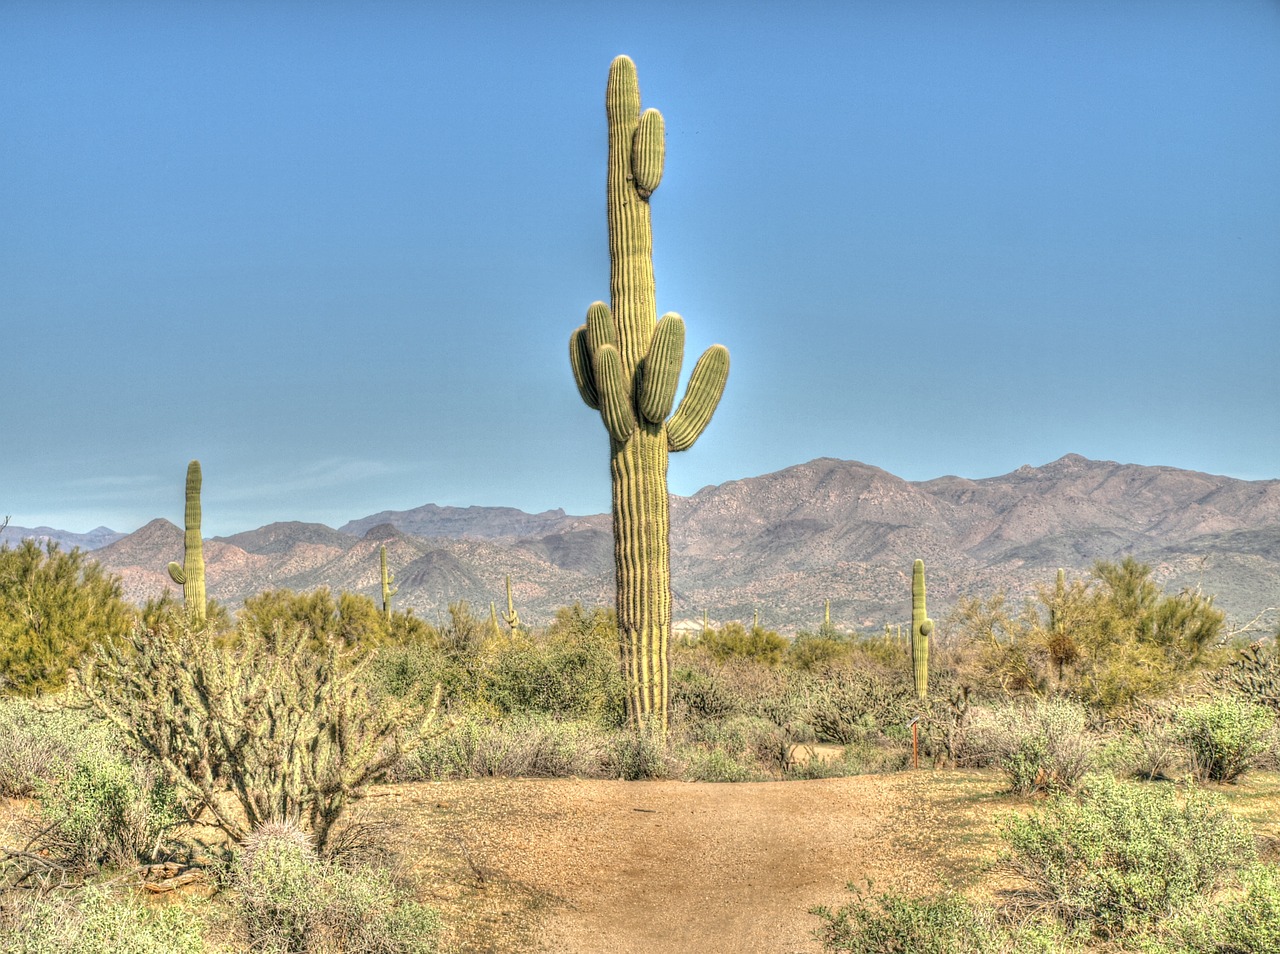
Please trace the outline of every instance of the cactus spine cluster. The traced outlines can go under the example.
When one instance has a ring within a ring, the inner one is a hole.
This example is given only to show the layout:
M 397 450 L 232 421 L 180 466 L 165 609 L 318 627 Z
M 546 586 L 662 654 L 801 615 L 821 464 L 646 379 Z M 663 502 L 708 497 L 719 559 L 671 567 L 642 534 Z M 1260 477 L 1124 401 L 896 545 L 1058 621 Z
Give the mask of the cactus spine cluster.
M 669 452 L 688 449 L 705 429 L 722 395 L 729 369 L 729 352 L 719 344 L 709 347 L 694 366 L 683 400 L 670 417 L 683 361 L 685 329 L 682 317 L 670 312 L 657 321 L 652 260 L 652 237 L 649 199 L 662 178 L 665 153 L 664 120 L 656 109 L 640 110 L 640 95 L 634 63 L 622 55 L 611 64 L 606 93 L 608 132 L 607 214 L 609 239 L 611 305 L 598 301 L 589 307 L 586 322 L 572 333 L 569 345 L 571 366 L 580 395 L 589 407 L 599 410 L 610 439 L 617 606 L 629 721 L 635 726 L 652 725 L 665 730 L 668 704 L 668 645 L 671 627 L 671 598 L 669 564 L 669 512 L 666 475 Z
M 398 588 L 391 588 L 394 581 L 393 575 L 388 568 L 386 548 L 383 544 L 380 549 L 381 584 L 383 613 L 386 619 L 391 620 L 391 598 L 398 592 Z
M 511 579 L 509 575 L 506 576 L 506 589 L 507 609 L 502 615 L 502 619 L 513 633 L 520 627 L 521 622 L 517 611 L 514 606 L 511 583 Z
M 914 561 L 912 581 L 912 608 L 911 653 L 915 690 L 918 699 L 923 700 L 927 698 L 928 688 L 928 666 L 929 640 L 934 628 L 934 622 L 927 617 L 926 602 L 925 571 L 923 561 L 918 559 Z
M 201 466 L 198 460 L 192 460 L 188 465 L 185 490 L 184 539 L 184 559 L 182 565 L 171 561 L 168 566 L 169 575 L 175 583 L 183 587 L 184 603 L 187 612 L 198 624 L 205 621 L 207 606 L 201 528 L 201 510 L 200 495 L 202 480 Z

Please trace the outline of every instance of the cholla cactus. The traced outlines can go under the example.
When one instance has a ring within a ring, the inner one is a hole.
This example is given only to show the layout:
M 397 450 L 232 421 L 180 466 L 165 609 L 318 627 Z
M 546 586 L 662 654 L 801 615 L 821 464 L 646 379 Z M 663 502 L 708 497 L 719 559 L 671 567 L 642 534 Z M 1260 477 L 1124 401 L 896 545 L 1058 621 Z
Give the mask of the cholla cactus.
M 183 587 L 184 603 L 187 612 L 198 624 L 205 621 L 207 605 L 202 547 L 200 491 L 202 483 L 201 465 L 198 460 L 192 460 L 188 465 L 185 490 L 184 539 L 184 560 L 182 565 L 172 561 L 168 566 L 168 573 L 175 583 Z
M 669 452 L 689 449 L 707 426 L 723 392 L 729 369 L 729 351 L 714 344 L 696 362 L 683 399 L 670 418 L 683 360 L 685 329 L 682 317 L 670 312 L 657 321 L 652 263 L 652 237 L 649 200 L 664 173 L 664 120 L 656 109 L 640 110 L 640 96 L 634 63 L 623 55 L 612 61 L 606 93 L 608 140 L 607 210 L 611 269 L 611 306 L 597 300 L 588 310 L 586 322 L 570 338 L 570 361 L 580 396 L 589 407 L 599 410 L 610 439 L 618 622 L 628 693 L 625 706 L 632 726 L 653 725 L 665 731 L 668 705 L 668 646 L 671 627 L 669 512 L 666 475 Z
M 926 616 L 926 593 L 923 560 L 916 559 L 913 566 L 912 591 L 912 616 L 911 649 L 915 690 L 918 699 L 923 700 L 927 698 L 928 688 L 928 666 L 929 640 L 934 628 L 934 622 Z

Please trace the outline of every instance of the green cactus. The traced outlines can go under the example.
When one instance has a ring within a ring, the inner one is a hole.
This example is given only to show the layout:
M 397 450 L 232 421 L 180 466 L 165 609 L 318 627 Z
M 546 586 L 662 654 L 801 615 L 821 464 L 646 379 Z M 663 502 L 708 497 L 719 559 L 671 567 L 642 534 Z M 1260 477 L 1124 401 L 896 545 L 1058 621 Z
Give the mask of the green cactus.
M 830 639 L 834 639 L 838 637 L 838 633 L 831 623 L 830 600 L 826 599 L 824 602 L 824 617 L 823 622 L 819 628 L 818 635 Z
M 608 133 L 607 211 L 611 270 L 611 306 L 599 301 L 589 307 L 586 322 L 574 331 L 569 342 L 570 362 L 580 395 L 589 407 L 599 410 L 610 439 L 618 621 L 625 678 L 628 684 L 627 713 L 632 726 L 652 725 L 666 731 L 671 605 L 667 468 L 669 452 L 688 449 L 705 429 L 722 395 L 729 370 L 729 351 L 714 344 L 696 362 L 683 398 L 670 418 L 683 360 L 685 332 L 683 318 L 671 312 L 656 320 L 649 199 L 662 177 L 664 158 L 664 123 L 656 109 L 640 110 L 640 96 L 634 63 L 622 55 L 611 64 L 606 94 Z
M 382 544 L 380 551 L 381 581 L 383 614 L 388 621 L 391 617 L 391 598 L 398 592 L 398 588 L 391 588 L 394 581 L 393 574 L 388 570 L 386 547 Z
M 502 615 L 502 619 L 513 633 L 520 628 L 521 623 L 518 612 L 514 607 L 511 583 L 511 579 L 509 575 L 506 576 L 506 589 L 507 609 Z
M 184 603 L 187 612 L 198 624 L 205 621 L 207 607 L 204 565 L 202 549 L 200 492 L 202 481 L 201 465 L 198 460 L 192 460 L 188 465 L 185 490 L 184 541 L 184 560 L 182 565 L 171 561 L 168 566 L 169 575 L 175 583 L 183 587 Z
M 1065 600 L 1066 594 L 1066 577 L 1064 568 L 1058 568 L 1055 584 L 1054 597 L 1049 608 L 1049 628 L 1051 635 L 1057 636 L 1061 629 L 1060 608 Z
M 923 561 L 918 559 L 914 561 L 912 583 L 912 609 L 911 654 L 916 695 L 919 700 L 926 700 L 928 692 L 928 666 L 929 640 L 934 628 L 934 622 L 926 616 L 926 592 Z

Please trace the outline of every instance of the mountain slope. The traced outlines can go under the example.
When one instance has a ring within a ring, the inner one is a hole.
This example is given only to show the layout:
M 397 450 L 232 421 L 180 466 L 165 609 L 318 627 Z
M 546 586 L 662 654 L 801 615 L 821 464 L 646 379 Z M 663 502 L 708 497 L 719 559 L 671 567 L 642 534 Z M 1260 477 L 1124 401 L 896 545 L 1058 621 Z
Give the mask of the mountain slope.
M 690 497 L 672 497 L 672 572 L 676 618 L 749 619 L 757 608 L 764 624 L 786 630 L 817 625 L 826 599 L 839 625 L 878 626 L 909 614 L 910 565 L 918 557 L 929 569 L 931 609 L 939 619 L 960 595 L 987 595 L 1002 586 L 1018 598 L 1051 579 L 1058 566 L 1083 575 L 1095 561 L 1132 555 L 1151 564 L 1167 589 L 1199 585 L 1239 620 L 1280 602 L 1280 481 L 1245 481 L 1164 467 L 1128 465 L 1070 455 L 1048 464 L 978 481 L 951 476 L 913 483 L 861 462 L 820 459 L 769 474 L 704 488 Z M 504 599 L 503 580 L 510 573 L 522 617 L 534 623 L 547 620 L 556 607 L 580 600 L 588 605 L 611 603 L 614 576 L 609 515 L 569 516 L 558 510 L 531 515 L 509 508 L 450 508 L 428 505 L 408 511 L 388 511 L 350 522 L 339 531 L 316 524 L 280 523 L 206 543 L 210 595 L 232 604 L 267 587 L 350 589 L 378 597 L 378 548 L 385 543 L 400 590 L 395 603 L 431 616 L 463 598 L 485 612 L 488 601 Z M 166 521 L 157 521 L 93 554 L 124 578 L 134 599 L 169 585 L 164 566 L 181 555 L 181 530 Z

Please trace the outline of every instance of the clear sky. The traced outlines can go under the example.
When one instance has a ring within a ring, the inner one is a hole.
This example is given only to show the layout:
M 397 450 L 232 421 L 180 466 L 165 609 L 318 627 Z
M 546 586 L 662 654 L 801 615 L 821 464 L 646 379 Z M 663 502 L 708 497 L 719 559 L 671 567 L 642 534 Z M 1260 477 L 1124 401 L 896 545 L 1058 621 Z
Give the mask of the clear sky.
M 567 338 L 593 300 L 607 297 L 604 85 L 611 58 L 627 52 L 637 63 L 644 104 L 662 110 L 668 131 L 665 180 L 652 198 L 658 309 L 680 311 L 689 326 L 686 365 L 715 340 L 733 354 L 727 395 L 697 446 L 671 458 L 670 489 L 679 493 L 825 456 L 859 459 L 909 479 L 991 476 L 1070 453 L 1259 479 L 1280 477 L 1280 11 L 1275 0 L 1130 0 L 589 3 L 231 2 L 0 2 L 0 510 L 17 525 L 130 530 L 159 515 L 180 524 L 186 461 L 203 461 L 205 534 L 225 534 L 293 518 L 337 525 L 369 513 L 433 503 L 599 512 L 609 509 L 608 442 L 598 415 L 580 403 L 567 362 Z

